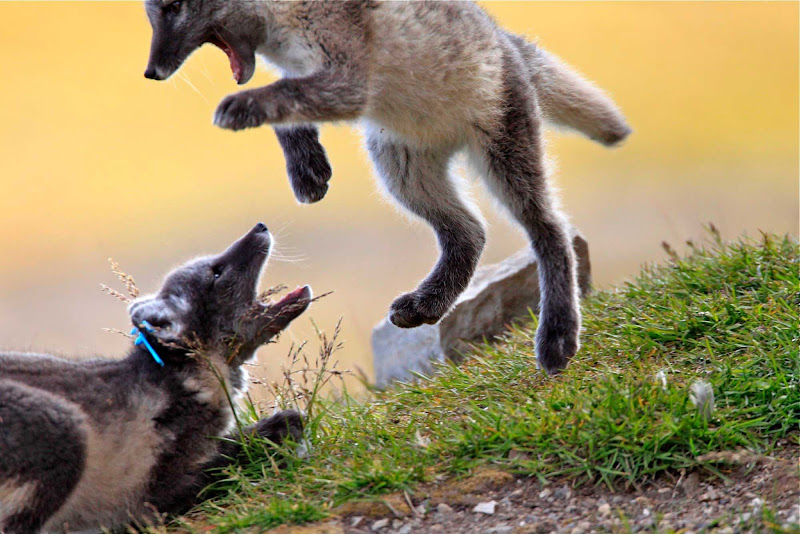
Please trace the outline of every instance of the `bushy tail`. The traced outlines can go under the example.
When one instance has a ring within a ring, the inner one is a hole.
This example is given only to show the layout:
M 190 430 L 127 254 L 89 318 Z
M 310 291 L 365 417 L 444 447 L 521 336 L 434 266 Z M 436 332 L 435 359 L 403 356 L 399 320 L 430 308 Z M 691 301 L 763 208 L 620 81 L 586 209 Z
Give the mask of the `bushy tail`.
M 631 132 L 626 120 L 614 102 L 600 89 L 573 70 L 557 57 L 515 35 L 508 36 L 521 53 L 527 64 L 543 115 L 548 122 L 579 131 L 591 139 L 607 146 L 613 146 L 624 140 Z

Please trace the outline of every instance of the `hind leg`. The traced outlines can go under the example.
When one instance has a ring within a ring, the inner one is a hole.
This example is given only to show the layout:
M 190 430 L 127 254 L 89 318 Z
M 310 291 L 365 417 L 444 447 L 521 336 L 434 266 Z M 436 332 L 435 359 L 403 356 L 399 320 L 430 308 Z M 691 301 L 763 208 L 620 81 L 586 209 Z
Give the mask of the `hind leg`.
M 485 242 L 485 233 L 481 222 L 468 208 L 448 174 L 448 166 L 452 151 L 446 150 L 426 149 L 408 146 L 382 137 L 378 134 L 371 134 L 368 139 L 368 149 L 377 171 L 391 195 L 408 210 L 428 222 L 436 233 L 441 253 L 437 264 L 416 290 L 398 297 L 392 304 L 389 317 L 392 323 L 403 328 L 412 328 L 425 323 L 433 324 L 443 317 L 472 278 Z
M 80 413 L 70 406 L 60 404 L 56 398 L 43 392 L 12 382 L 0 381 L 0 532 L 27 534 L 38 532 L 52 515 L 62 506 L 80 478 L 85 462 L 85 436 L 80 427 Z
M 554 196 L 549 187 L 543 161 L 543 149 L 540 114 L 533 90 L 515 66 L 513 57 L 507 57 L 504 98 L 507 105 L 497 128 L 491 132 L 480 131 L 471 155 L 479 163 L 491 191 L 505 205 L 527 233 L 538 261 L 541 298 L 538 330 L 536 337 L 536 350 L 539 363 L 550 375 L 563 369 L 579 347 L 580 315 L 575 256 L 568 233 L 566 219 L 559 210 Z

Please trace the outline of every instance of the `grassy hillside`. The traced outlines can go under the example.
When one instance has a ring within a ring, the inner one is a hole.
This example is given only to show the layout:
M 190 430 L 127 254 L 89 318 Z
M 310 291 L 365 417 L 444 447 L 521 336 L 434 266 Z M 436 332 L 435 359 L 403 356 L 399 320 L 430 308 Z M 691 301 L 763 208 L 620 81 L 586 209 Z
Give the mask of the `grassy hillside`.
M 610 488 L 643 487 L 665 474 L 694 469 L 715 471 L 715 465 L 700 457 L 711 452 L 745 449 L 773 453 L 776 446 L 797 446 L 800 420 L 800 362 L 798 358 L 798 309 L 800 305 L 798 245 L 794 239 L 767 235 L 726 245 L 716 237 L 684 258 L 674 257 L 670 264 L 644 270 L 637 279 L 614 290 L 598 292 L 584 302 L 583 348 L 565 373 L 553 379 L 536 370 L 533 349 L 534 319 L 494 346 L 477 347 L 475 356 L 460 367 L 444 366 L 435 377 L 401 385 L 361 403 L 345 395 L 336 402 L 313 400 L 309 408 L 312 452 L 304 459 L 266 454 L 258 442 L 250 448 L 251 462 L 231 470 L 219 488 L 225 495 L 175 523 L 178 528 L 214 528 L 221 532 L 322 519 L 344 502 L 404 490 L 412 494 L 419 484 L 464 475 L 486 465 L 518 475 L 603 485 Z M 690 385 L 701 380 L 710 385 L 716 402 L 708 418 L 690 400 Z M 303 384 L 297 382 L 294 395 L 284 389 L 286 403 L 296 402 Z M 324 340 L 323 361 L 337 342 Z M 316 371 L 324 362 L 318 360 L 306 366 Z M 313 389 L 313 377 L 305 389 Z

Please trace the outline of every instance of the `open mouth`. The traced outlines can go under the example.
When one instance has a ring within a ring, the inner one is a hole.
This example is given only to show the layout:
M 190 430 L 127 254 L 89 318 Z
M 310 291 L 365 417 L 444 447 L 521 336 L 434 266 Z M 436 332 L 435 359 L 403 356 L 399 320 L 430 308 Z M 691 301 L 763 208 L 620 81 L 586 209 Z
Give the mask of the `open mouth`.
M 276 302 L 267 304 L 267 308 L 271 314 L 285 316 L 298 316 L 307 308 L 311 301 L 312 297 L 310 286 L 306 285 L 297 288 L 287 294 L 282 298 Z
M 231 45 L 229 44 L 219 36 L 213 36 L 208 42 L 220 48 L 228 57 L 234 78 L 238 84 L 241 84 L 244 72 L 242 60 Z

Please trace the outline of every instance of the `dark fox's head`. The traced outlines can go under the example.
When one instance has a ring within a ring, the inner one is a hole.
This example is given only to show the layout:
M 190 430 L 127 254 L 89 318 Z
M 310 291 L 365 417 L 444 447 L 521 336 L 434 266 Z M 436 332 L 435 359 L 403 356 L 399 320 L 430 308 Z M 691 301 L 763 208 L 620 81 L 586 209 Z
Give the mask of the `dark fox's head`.
M 252 0 L 145 0 L 145 8 L 153 30 L 149 61 L 145 74 L 146 79 L 165 80 L 178 70 L 187 57 L 195 50 L 206 43 L 212 43 L 224 51 L 228 56 L 234 77 L 240 85 L 250 80 L 255 70 L 255 51 L 260 36 L 263 32 L 263 25 L 258 16 L 250 16 L 249 11 L 254 8 Z
M 251 358 L 258 347 L 266 343 L 284 329 L 309 306 L 311 299 L 310 287 L 306 286 L 294 290 L 275 303 L 262 302 L 257 295 L 257 288 L 262 269 L 269 255 L 271 244 L 271 238 L 266 226 L 260 223 L 219 255 L 196 259 L 178 268 L 167 276 L 160 291 L 155 295 L 139 298 L 130 305 L 129 311 L 133 324 L 151 340 L 165 347 L 201 351 L 224 358 L 230 365 L 238 365 Z

